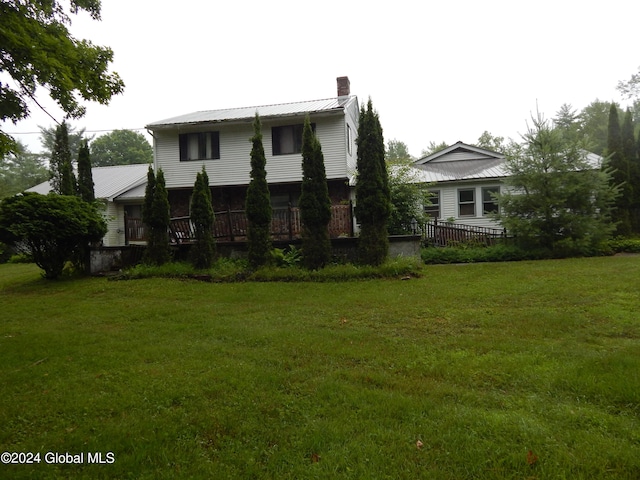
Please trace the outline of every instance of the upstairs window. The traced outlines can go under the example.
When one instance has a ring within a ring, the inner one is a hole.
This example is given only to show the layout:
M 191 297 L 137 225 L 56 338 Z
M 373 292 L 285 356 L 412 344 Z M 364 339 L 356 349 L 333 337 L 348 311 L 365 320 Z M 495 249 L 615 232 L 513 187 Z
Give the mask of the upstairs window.
M 220 157 L 219 132 L 200 132 L 196 133 L 179 134 L 180 157 L 180 161 L 219 159 Z
M 459 189 L 458 192 L 459 217 L 468 216 L 475 216 L 475 189 Z
M 493 213 L 498 213 L 499 210 L 497 198 L 496 199 L 495 195 L 499 194 L 499 187 L 487 187 L 482 189 L 483 207 L 483 215 L 489 215 Z
M 296 154 L 301 153 L 302 142 L 303 124 L 298 124 L 296 125 L 291 125 L 275 127 L 272 127 L 272 149 L 273 155 L 279 155 Z M 315 133 L 315 124 L 312 124 L 312 129 Z

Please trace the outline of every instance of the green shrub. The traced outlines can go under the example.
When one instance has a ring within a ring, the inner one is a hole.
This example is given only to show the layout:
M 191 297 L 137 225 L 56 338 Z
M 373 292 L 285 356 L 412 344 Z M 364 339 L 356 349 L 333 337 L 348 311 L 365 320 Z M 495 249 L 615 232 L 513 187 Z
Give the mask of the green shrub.
M 196 270 L 189 262 L 172 262 L 159 266 L 155 266 L 142 264 L 126 270 L 120 275 L 111 279 L 116 280 L 127 280 L 157 277 L 174 278 L 191 278 L 215 282 L 233 282 L 244 281 L 271 282 L 275 281 L 284 282 L 305 282 L 309 281 L 318 282 L 344 281 L 377 278 L 400 278 L 409 276 L 420 277 L 423 264 L 418 258 L 404 257 L 399 257 L 393 260 L 389 260 L 378 267 L 348 264 L 338 265 L 330 265 L 314 271 L 304 269 L 297 265 L 284 263 L 279 267 L 274 265 L 264 266 L 251 272 L 248 260 L 242 259 L 219 258 L 209 270 Z M 291 248 L 283 257 L 296 258 L 295 262 L 300 264 L 300 256 L 299 249 Z M 282 252 L 279 248 L 274 255 L 279 256 Z
M 551 254 L 542 250 L 532 250 L 524 249 L 514 245 L 504 245 L 501 244 L 492 246 L 474 246 L 462 245 L 451 247 L 432 247 L 424 248 L 421 253 L 422 261 L 427 264 L 475 263 L 486 262 L 497 262 L 527 260 L 550 258 Z
M 612 253 L 640 253 L 640 238 L 616 238 L 608 241 L 606 245 L 611 249 Z
M 291 267 L 300 265 L 302 258 L 302 254 L 300 250 L 293 245 L 289 245 L 288 249 L 282 249 L 274 248 L 271 253 L 273 264 L 277 267 Z

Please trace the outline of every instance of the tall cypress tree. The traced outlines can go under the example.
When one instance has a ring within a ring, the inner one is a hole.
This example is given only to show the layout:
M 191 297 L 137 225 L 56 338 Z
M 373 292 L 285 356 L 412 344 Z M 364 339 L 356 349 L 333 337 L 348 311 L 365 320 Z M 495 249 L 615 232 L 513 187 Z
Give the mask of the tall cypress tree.
M 389 248 L 387 228 L 391 210 L 390 193 L 385 160 L 385 147 L 382 130 L 378 114 L 374 110 L 370 98 L 365 111 L 364 105 L 360 112 L 357 143 L 358 148 L 357 157 L 357 168 L 358 174 L 356 186 L 356 201 L 355 214 L 361 226 L 359 242 L 359 254 L 361 262 L 371 265 L 380 265 L 387 257 Z
M 152 213 L 152 206 L 155 187 L 156 182 L 154 170 L 152 165 L 149 165 L 147 176 L 147 183 L 145 189 L 145 194 L 144 201 L 142 207 L 142 220 L 148 230 L 150 225 L 150 221 Z
M 50 176 L 54 192 L 64 195 L 75 195 L 76 191 L 76 180 L 73 171 L 69 141 L 68 128 L 65 121 L 56 128 L 55 140 L 53 149 L 51 153 L 50 166 Z
M 610 108 L 608 130 L 607 152 L 609 165 L 613 170 L 611 178 L 613 184 L 620 187 L 620 194 L 616 202 L 613 217 L 614 220 L 617 224 L 617 234 L 622 235 L 627 235 L 631 232 L 630 215 L 631 187 L 630 178 L 629 164 L 625 156 L 625 152 L 622 133 L 620 126 L 617 107 L 612 103 Z
M 303 264 L 309 269 L 319 269 L 329 262 L 331 255 L 331 247 L 328 230 L 328 225 L 331 218 L 331 201 L 329 196 L 324 159 L 320 142 L 312 129 L 308 114 L 305 119 L 302 138 L 302 172 L 303 176 L 300 201 L 300 210 L 303 229 L 302 236 L 302 244 Z
M 143 206 L 143 221 L 147 229 L 147 247 L 144 259 L 145 263 L 156 265 L 161 265 L 169 261 L 170 257 L 168 234 L 168 230 L 170 218 L 170 207 L 162 169 L 159 169 L 157 175 L 154 176 L 151 166 L 148 175 L 148 182 L 145 193 L 145 198 Z
M 247 190 L 245 207 L 248 223 L 247 239 L 248 243 L 248 257 L 250 265 L 255 268 L 267 264 L 270 258 L 271 244 L 270 236 L 272 211 L 270 203 L 270 195 L 266 178 L 266 158 L 262 141 L 261 121 L 257 112 L 253 123 L 254 134 L 250 141 L 252 141 L 250 183 Z
M 90 152 L 87 140 L 84 140 L 79 149 L 78 154 L 78 195 L 85 201 L 91 203 L 95 202 L 95 197 L 94 184 L 92 176 L 92 170 Z
M 195 233 L 195 243 L 192 247 L 190 252 L 191 262 L 196 269 L 207 269 L 211 267 L 215 253 L 215 243 L 212 232 L 214 220 L 214 213 L 212 205 L 211 192 L 207 173 L 203 164 L 202 171 L 197 174 L 191 201 L 191 221 L 194 227 Z

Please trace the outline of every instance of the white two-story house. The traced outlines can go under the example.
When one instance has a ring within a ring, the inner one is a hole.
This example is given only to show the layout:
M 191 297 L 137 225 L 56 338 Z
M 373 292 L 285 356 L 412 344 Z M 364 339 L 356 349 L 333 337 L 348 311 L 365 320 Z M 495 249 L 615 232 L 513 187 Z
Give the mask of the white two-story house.
M 348 208 L 352 193 L 350 188 L 356 168 L 356 140 L 359 112 L 358 98 L 350 94 L 350 85 L 348 77 L 338 77 L 337 82 L 337 95 L 333 98 L 262 106 L 200 111 L 150 123 L 146 127 L 153 137 L 154 169 L 163 171 L 173 218 L 189 216 L 190 199 L 197 173 L 205 167 L 210 182 L 214 210 L 220 214 L 243 211 L 250 176 L 250 155 L 252 147 L 253 124 L 256 113 L 260 116 L 266 160 L 267 179 L 274 213 L 279 209 L 296 210 L 301 190 L 302 172 L 301 139 L 304 119 L 308 114 L 322 147 L 329 192 L 334 208 L 334 217 L 345 215 L 339 212 Z M 351 215 L 349 210 L 348 225 L 337 226 L 335 221 L 330 228 L 332 236 L 348 235 L 353 229 Z M 224 219 L 216 218 L 219 225 L 226 223 Z

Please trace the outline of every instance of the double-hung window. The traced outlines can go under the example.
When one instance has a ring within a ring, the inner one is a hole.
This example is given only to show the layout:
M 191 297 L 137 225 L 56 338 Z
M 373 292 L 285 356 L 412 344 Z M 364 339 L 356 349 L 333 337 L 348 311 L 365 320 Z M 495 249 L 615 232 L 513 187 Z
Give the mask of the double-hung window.
M 498 205 L 498 201 L 495 195 L 499 194 L 499 187 L 486 187 L 482 189 L 483 215 L 489 215 L 493 213 L 498 213 L 499 208 Z
M 468 216 L 476 216 L 475 205 L 475 189 L 458 189 L 458 195 L 459 217 Z
M 220 158 L 219 132 L 209 132 L 187 133 L 179 135 L 180 161 L 218 159 Z
M 440 190 L 430 191 L 429 200 L 430 204 L 424 206 L 424 212 L 428 215 L 433 219 L 441 218 L 440 209 Z
M 273 155 L 279 155 L 296 154 L 301 153 L 302 144 L 303 124 L 298 124 L 294 125 L 291 125 L 272 127 L 272 149 Z M 311 123 L 312 129 L 315 133 L 315 124 Z

